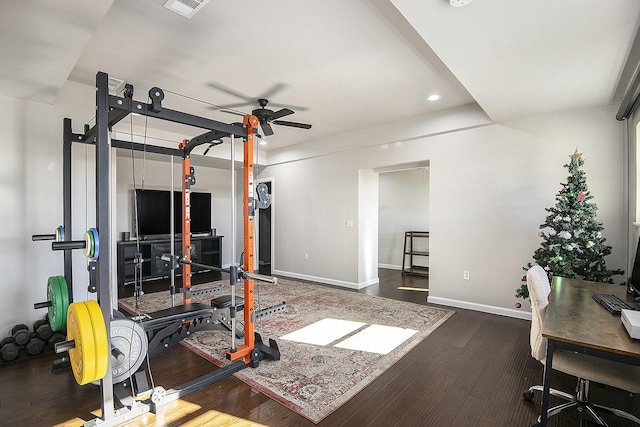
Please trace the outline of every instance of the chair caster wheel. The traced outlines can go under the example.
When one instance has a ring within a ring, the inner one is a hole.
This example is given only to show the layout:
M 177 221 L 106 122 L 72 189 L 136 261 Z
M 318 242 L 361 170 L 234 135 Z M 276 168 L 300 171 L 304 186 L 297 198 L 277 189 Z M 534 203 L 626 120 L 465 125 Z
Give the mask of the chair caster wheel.
M 531 401 L 534 399 L 534 395 L 533 391 L 528 390 L 524 392 L 523 393 L 523 398 L 527 401 Z

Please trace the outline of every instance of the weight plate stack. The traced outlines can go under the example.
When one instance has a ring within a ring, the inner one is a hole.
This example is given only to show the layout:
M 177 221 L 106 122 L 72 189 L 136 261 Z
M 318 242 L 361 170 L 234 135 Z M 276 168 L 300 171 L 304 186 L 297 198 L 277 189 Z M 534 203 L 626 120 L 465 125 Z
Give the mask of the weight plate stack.
M 96 364 L 95 361 L 96 356 L 93 327 L 89 312 L 84 302 L 80 302 L 71 304 L 68 309 L 67 330 L 67 339 L 74 342 L 74 348 L 69 350 L 69 357 L 72 370 L 75 378 L 78 384 L 83 385 L 95 381 L 96 374 L 95 369 Z

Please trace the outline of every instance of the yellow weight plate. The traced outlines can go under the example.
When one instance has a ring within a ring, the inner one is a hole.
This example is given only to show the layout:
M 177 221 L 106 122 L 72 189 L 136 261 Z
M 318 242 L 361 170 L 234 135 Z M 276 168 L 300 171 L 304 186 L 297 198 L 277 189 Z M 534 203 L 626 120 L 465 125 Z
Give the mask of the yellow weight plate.
M 70 304 L 68 309 L 67 324 L 67 340 L 74 340 L 75 344 L 75 348 L 69 350 L 69 357 L 72 370 L 75 378 L 78 384 L 83 385 L 95 380 L 95 348 L 93 327 L 87 307 L 83 302 L 79 302 Z
M 88 300 L 83 303 L 86 305 L 92 323 L 95 348 L 95 377 L 93 381 L 101 379 L 107 374 L 110 353 L 107 338 L 106 326 L 104 320 L 100 307 L 96 301 L 92 300 Z

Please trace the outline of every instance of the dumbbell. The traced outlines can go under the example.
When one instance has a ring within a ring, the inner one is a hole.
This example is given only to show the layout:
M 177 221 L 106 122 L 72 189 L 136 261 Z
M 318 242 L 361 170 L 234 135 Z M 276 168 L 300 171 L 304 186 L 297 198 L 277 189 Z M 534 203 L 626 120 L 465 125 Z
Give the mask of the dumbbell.
M 46 342 L 52 336 L 54 332 L 51 327 L 48 320 L 44 319 L 35 321 L 32 328 L 38 338 Z
M 29 341 L 30 337 L 28 326 L 24 324 L 17 324 L 12 328 L 11 333 L 13 338 L 16 345 L 20 346 L 24 346 Z
M 56 343 L 62 342 L 66 340 L 66 335 L 63 334 L 59 332 L 54 332 L 52 336 L 47 340 L 47 345 L 52 349 L 54 349 Z
M 33 333 L 31 338 L 28 342 L 24 347 L 25 350 L 28 355 L 33 356 L 40 354 L 44 351 L 45 341 L 37 337 L 35 332 Z
M 0 356 L 4 361 L 9 362 L 14 360 L 19 357 L 20 347 L 14 343 L 13 337 L 5 337 L 0 343 Z

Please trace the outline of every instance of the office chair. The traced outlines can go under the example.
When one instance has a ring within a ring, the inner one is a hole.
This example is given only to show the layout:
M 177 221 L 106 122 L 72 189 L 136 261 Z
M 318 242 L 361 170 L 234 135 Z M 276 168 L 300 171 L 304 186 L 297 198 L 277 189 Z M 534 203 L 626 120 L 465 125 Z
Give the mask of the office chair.
M 569 351 L 555 350 L 553 357 L 553 369 L 560 371 L 578 378 L 575 395 L 570 394 L 550 388 L 550 394 L 569 401 L 549 409 L 547 415 L 551 417 L 567 409 L 574 408 L 583 413 L 587 413 L 598 425 L 608 426 L 604 419 L 599 416 L 597 412 L 615 415 L 640 424 L 640 419 L 622 410 L 606 407 L 590 402 L 588 394 L 590 381 L 599 383 L 621 389 L 631 393 L 640 393 L 640 367 L 625 364 Z M 530 338 L 531 352 L 532 356 L 545 365 L 547 341 L 542 335 L 542 331 L 549 295 L 551 290 L 548 275 L 542 267 L 536 265 L 527 270 L 527 282 L 532 308 L 532 318 Z M 533 400 L 534 391 L 543 391 L 543 386 L 537 385 L 531 387 L 523 393 L 524 398 L 529 401 Z M 531 426 L 539 426 L 540 418 L 535 422 Z

